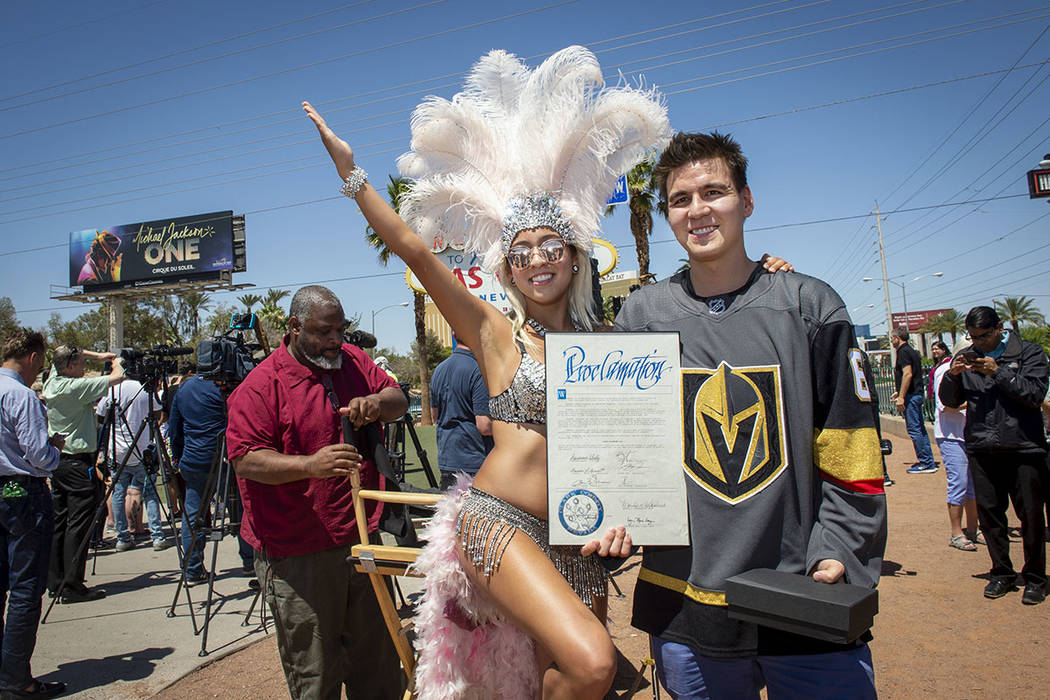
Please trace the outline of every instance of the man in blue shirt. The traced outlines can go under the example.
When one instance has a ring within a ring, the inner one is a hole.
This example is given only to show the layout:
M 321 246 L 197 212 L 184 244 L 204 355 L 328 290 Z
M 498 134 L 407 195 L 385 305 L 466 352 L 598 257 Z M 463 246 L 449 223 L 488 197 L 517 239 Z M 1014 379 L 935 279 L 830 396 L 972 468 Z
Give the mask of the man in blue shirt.
M 0 687 L 5 697 L 9 694 L 45 698 L 63 693 L 67 684 L 60 682 L 42 682 L 33 678 L 30 667 L 41 611 L 41 600 L 46 583 L 54 521 L 52 498 L 45 481 L 58 466 L 64 439 L 60 433 L 49 438 L 45 408 L 30 386 L 45 364 L 46 345 L 42 334 L 19 328 L 4 343 L 0 373 L 0 506 L 0 600 L 8 599 L 5 625 L 1 606 L 2 646 L 0 653 Z
M 215 462 L 221 436 L 225 431 L 227 422 L 225 401 L 219 388 L 215 383 L 195 375 L 180 384 L 172 402 L 169 420 L 169 437 L 173 455 L 186 486 L 186 490 L 182 521 L 182 546 L 189 559 L 186 574 L 187 586 L 207 581 L 202 556 L 207 534 L 196 521 L 205 500 L 209 474 Z M 245 574 L 250 575 L 253 570 L 254 552 L 238 535 L 239 549 Z M 199 529 L 195 548 L 190 547 L 191 529 L 195 524 Z M 231 492 L 236 497 L 236 486 L 231 484 Z M 221 492 L 222 484 L 213 487 Z
M 431 402 L 435 417 L 439 469 L 442 473 L 440 488 L 445 491 L 454 483 L 456 472 L 463 472 L 473 476 L 478 470 L 493 445 L 492 434 L 492 421 L 489 411 L 489 395 L 476 360 L 469 347 L 460 342 L 451 355 L 436 367 L 431 379 L 430 390 Z

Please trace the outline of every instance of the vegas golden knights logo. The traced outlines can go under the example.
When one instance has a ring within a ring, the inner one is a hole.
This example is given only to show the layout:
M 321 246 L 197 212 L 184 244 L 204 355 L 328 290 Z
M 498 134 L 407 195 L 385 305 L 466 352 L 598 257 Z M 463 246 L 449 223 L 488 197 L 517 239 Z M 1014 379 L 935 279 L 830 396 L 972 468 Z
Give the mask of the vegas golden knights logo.
M 716 370 L 683 368 L 683 391 L 685 446 L 684 462 L 687 474 L 700 486 L 728 504 L 739 503 L 758 493 L 775 480 L 787 466 L 787 450 L 782 408 L 780 368 L 775 366 L 734 368 L 723 361 Z

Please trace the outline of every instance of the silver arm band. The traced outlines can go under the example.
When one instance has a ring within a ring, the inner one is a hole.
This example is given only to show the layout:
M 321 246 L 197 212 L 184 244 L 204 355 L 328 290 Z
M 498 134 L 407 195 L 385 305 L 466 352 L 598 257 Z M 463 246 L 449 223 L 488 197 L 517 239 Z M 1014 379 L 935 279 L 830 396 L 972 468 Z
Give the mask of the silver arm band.
M 342 194 L 352 199 L 355 198 L 362 185 L 367 181 L 367 173 L 360 167 L 355 165 L 355 167 L 347 177 L 340 190 Z

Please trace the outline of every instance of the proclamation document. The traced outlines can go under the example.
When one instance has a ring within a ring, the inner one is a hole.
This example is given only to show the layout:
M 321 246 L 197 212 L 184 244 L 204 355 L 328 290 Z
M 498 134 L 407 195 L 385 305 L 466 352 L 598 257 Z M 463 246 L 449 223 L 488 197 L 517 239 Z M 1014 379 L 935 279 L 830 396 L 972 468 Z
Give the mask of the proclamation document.
M 599 539 L 609 528 L 624 525 L 637 545 L 685 545 L 689 543 L 686 491 L 682 462 L 683 446 L 679 337 L 677 333 L 549 333 L 545 336 L 548 473 L 548 514 L 551 544 L 577 544 Z

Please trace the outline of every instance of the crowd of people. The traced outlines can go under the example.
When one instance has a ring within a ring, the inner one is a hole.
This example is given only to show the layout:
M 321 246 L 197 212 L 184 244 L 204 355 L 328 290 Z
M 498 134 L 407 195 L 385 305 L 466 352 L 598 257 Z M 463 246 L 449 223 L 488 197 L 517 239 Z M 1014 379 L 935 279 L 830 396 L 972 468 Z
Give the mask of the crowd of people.
M 664 106 L 653 92 L 624 86 L 606 87 L 591 52 L 571 46 L 532 70 L 500 50 L 481 58 L 456 99 L 428 99 L 414 114 L 412 149 L 399 163 L 415 183 L 397 214 L 373 187 L 351 151 L 310 103 L 303 103 L 350 197 L 385 244 L 411 267 L 454 331 L 459 347 L 433 376 L 443 498 L 418 569 L 426 575 L 417 626 L 417 691 L 421 698 L 490 697 L 603 698 L 612 683 L 617 657 L 606 627 L 608 574 L 637 552 L 626 526 L 615 523 L 579 546 L 549 544 L 544 346 L 547 331 L 675 332 L 680 336 L 686 452 L 683 465 L 690 545 L 643 547 L 631 623 L 651 636 L 660 681 L 674 698 L 755 698 L 763 685 L 771 695 L 873 698 L 877 695 L 868 633 L 842 644 L 732 619 L 726 601 L 726 579 L 756 568 L 771 568 L 830 584 L 878 585 L 886 539 L 885 477 L 873 376 L 840 297 L 822 281 L 793 271 L 779 257 L 757 262 L 746 253 L 744 227 L 756 207 L 742 147 L 719 133 L 672 133 Z M 168 440 L 185 496 L 166 501 L 180 513 L 187 586 L 209 578 L 191 534 L 207 506 L 210 476 L 226 451 L 240 498 L 240 552 L 245 573 L 254 574 L 273 617 L 282 667 L 293 698 L 399 698 L 407 683 L 370 582 L 348 560 L 357 537 L 350 475 L 370 489 L 386 487 L 377 460 L 382 424 L 404 416 L 408 399 L 392 377 L 344 337 L 347 314 L 333 291 L 313 284 L 293 294 L 284 340 L 227 396 L 211 381 L 189 376 L 164 398 L 126 378 L 120 357 L 66 346 L 56 348 L 41 400 L 30 388 L 46 362 L 44 337 L 23 329 L 4 341 L 0 378 L 0 525 L 7 597 L 0 688 L 16 697 L 52 697 L 66 686 L 34 680 L 29 665 L 45 589 L 67 604 L 98 600 L 105 592 L 84 585 L 84 554 L 107 478 L 99 466 L 99 415 L 113 414 L 110 461 L 122 464 L 111 501 L 118 551 L 134 547 L 126 494 L 138 486 L 155 550 L 169 545 L 147 452 Z M 937 442 L 949 476 L 948 503 L 952 546 L 973 552 L 982 534 L 993 561 L 985 597 L 1002 597 L 1015 585 L 1005 515 L 1011 498 L 1023 527 L 1025 604 L 1039 603 L 1045 594 L 1045 438 L 1039 409 L 1047 394 L 1047 360 L 1042 350 L 1005 330 L 989 308 L 977 306 L 966 318 L 971 344 L 953 353 L 943 346 L 927 389 L 938 397 Z M 588 256 L 614 179 L 653 149 L 661 150 L 653 174 L 671 228 L 690 266 L 631 295 L 608 330 L 595 313 Z M 501 281 L 515 312 L 508 317 L 469 292 L 430 252 L 434 236 L 459 238 Z M 925 383 L 904 331 L 892 331 L 898 362 L 896 403 L 908 419 L 921 473 L 937 470 L 919 413 Z M 728 436 L 752 415 L 767 447 L 759 459 Z M 366 528 L 377 543 L 385 509 L 372 503 Z M 164 436 L 143 429 L 152 408 L 166 416 Z M 109 373 L 85 378 L 87 360 L 112 361 Z M 707 430 L 705 421 L 723 421 L 723 431 Z

